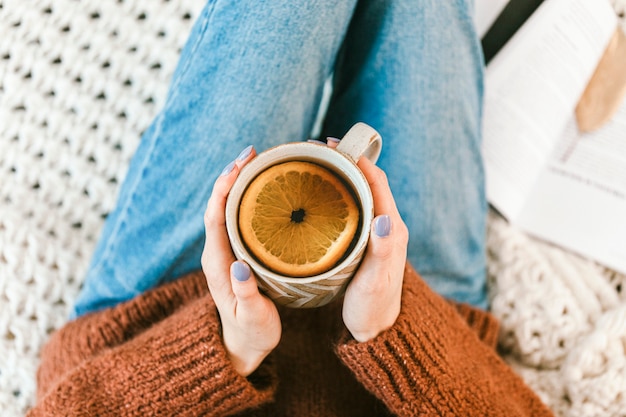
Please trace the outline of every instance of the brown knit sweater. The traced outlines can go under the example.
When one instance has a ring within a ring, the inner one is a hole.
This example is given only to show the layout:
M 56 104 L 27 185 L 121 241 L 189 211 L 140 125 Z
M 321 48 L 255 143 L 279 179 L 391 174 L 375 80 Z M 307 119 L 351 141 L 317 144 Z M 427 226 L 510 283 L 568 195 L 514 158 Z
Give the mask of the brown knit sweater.
M 43 351 L 38 377 L 38 402 L 28 416 L 142 416 L 161 415 L 192 416 L 204 415 L 309 416 L 445 415 L 456 416 L 549 416 L 550 412 L 523 382 L 496 354 L 497 323 L 489 314 L 464 306 L 453 306 L 429 289 L 411 267 L 406 268 L 401 314 L 394 326 L 369 342 L 359 343 L 352 339 L 342 323 L 340 302 L 316 309 L 280 309 L 284 335 L 278 347 L 250 377 L 246 378 L 236 373 L 229 361 L 220 338 L 219 318 L 202 274 L 198 272 L 153 290 L 116 307 L 79 318 L 55 333 Z

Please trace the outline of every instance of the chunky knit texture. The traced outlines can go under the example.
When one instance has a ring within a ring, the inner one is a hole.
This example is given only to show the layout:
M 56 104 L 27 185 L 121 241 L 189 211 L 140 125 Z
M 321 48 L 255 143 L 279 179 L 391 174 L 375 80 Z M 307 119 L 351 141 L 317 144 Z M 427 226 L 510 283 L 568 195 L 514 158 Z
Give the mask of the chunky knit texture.
M 204 0 L 0 0 L 0 414 L 4 417 L 22 416 L 35 401 L 35 378 L 41 347 L 55 330 L 63 327 L 81 283 L 104 217 L 114 205 L 116 193 L 141 134 L 162 105 L 178 53 Z M 499 341 L 506 360 L 559 416 L 624 416 L 626 408 L 626 352 L 618 347 L 626 345 L 626 276 L 526 236 L 493 213 L 489 220 L 489 283 L 492 312 L 501 322 Z M 625 27 L 626 0 L 611 0 Z
M 97 415 L 102 416 L 178 415 L 185 416 L 207 415 L 328 416 L 380 415 L 551 416 L 551 411 L 494 352 L 497 330 L 497 322 L 486 313 L 463 306 L 457 309 L 429 289 L 412 268 L 406 268 L 401 314 L 395 325 L 369 342 L 357 343 L 342 326 L 340 302 L 316 310 L 282 309 L 283 335 L 279 347 L 248 379 L 237 374 L 228 359 L 220 337 L 219 318 L 202 273 L 193 274 L 111 309 L 91 314 L 68 324 L 53 336 L 43 352 L 39 378 L 39 402 L 28 416 Z

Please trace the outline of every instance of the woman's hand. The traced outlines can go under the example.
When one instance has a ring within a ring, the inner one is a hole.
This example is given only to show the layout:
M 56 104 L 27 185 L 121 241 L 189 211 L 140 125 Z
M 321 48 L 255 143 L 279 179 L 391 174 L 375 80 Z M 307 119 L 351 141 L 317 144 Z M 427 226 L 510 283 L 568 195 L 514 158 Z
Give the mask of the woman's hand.
M 408 237 L 408 230 L 401 218 L 392 195 L 385 173 L 366 158 L 361 158 L 358 164 L 369 184 L 373 195 L 375 216 L 366 253 L 360 266 L 346 290 L 342 314 L 345 325 L 355 339 L 360 342 L 368 341 L 394 324 L 400 312 L 402 285 L 407 253 Z
M 202 256 L 202 267 L 211 293 L 220 315 L 224 345 L 237 372 L 244 376 L 251 374 L 271 351 L 277 346 L 281 336 L 281 324 L 279 315 L 274 303 L 259 293 L 256 280 L 248 265 L 234 257 L 227 234 L 225 222 L 225 214 L 226 198 L 241 168 L 255 156 L 253 147 L 247 147 L 235 161 L 227 166 L 215 183 L 204 217 L 206 240 Z

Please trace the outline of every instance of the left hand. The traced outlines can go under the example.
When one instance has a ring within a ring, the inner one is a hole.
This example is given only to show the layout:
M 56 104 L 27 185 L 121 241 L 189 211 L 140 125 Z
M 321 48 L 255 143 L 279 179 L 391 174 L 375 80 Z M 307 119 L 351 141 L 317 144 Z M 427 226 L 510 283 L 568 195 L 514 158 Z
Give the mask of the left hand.
M 363 261 L 346 290 L 343 307 L 343 322 L 356 341 L 364 342 L 372 339 L 395 323 L 400 311 L 402 287 L 407 254 L 409 232 L 398 211 L 385 174 L 383 171 L 366 158 L 361 158 L 358 165 L 364 174 L 370 186 L 374 201 L 374 217 L 369 241 Z

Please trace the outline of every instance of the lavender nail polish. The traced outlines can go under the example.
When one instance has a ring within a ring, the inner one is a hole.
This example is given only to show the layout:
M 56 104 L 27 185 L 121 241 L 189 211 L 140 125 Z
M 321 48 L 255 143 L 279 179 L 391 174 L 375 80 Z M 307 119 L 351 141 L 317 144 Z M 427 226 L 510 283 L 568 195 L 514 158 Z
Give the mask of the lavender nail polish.
M 242 282 L 247 281 L 250 277 L 250 269 L 247 264 L 241 261 L 235 261 L 231 266 L 231 273 L 236 280 Z
M 220 176 L 224 176 L 229 174 L 234 169 L 236 161 L 232 161 L 223 169 L 220 175 Z
M 374 221 L 374 231 L 377 236 L 383 238 L 389 236 L 391 227 L 391 218 L 387 215 L 381 215 L 376 217 Z
M 331 141 L 329 142 L 339 143 L 341 140 L 338 138 L 332 137 L 328 137 L 326 138 L 327 142 Z
M 250 145 L 241 151 L 237 158 L 238 161 L 242 161 L 246 159 L 251 153 L 253 148 L 253 145 Z

